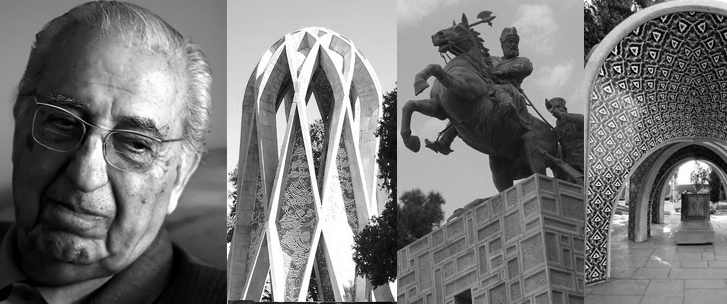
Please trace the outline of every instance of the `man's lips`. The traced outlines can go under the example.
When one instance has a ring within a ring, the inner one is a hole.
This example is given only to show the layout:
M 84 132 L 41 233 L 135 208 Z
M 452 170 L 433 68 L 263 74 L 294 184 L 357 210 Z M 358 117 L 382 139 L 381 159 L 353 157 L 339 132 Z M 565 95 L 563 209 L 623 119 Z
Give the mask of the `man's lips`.
M 106 225 L 108 217 L 97 213 L 75 207 L 71 204 L 51 199 L 46 199 L 40 219 L 45 227 L 55 230 L 60 230 L 72 233 L 82 237 L 99 238 L 104 237 L 106 233 Z

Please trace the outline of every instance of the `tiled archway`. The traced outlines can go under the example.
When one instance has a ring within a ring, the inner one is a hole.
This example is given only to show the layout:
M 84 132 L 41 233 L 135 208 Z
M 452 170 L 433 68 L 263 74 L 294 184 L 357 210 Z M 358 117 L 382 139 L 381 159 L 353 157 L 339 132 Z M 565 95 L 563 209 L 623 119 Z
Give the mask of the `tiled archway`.
M 649 157 L 668 143 L 689 142 L 700 138 L 724 147 L 727 137 L 727 126 L 724 122 L 727 114 L 727 83 L 724 79 L 727 72 L 727 37 L 727 3 L 715 1 L 685 1 L 660 4 L 643 10 L 624 21 L 605 38 L 593 53 L 586 68 L 587 88 L 590 93 L 587 120 L 587 206 L 586 279 L 589 284 L 606 280 L 608 272 L 609 227 L 614 201 L 626 178 L 635 173 L 639 164 L 649 161 Z

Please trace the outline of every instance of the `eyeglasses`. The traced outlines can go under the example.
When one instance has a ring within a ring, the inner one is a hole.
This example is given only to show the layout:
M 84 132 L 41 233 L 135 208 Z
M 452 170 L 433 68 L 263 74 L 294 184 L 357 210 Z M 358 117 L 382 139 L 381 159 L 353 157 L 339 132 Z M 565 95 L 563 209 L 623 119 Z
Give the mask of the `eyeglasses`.
M 86 133 L 86 126 L 109 132 L 103 139 L 103 152 L 105 161 L 114 168 L 127 172 L 142 173 L 147 171 L 162 152 L 164 148 L 164 143 L 180 141 L 184 138 L 164 140 L 151 137 L 135 131 L 127 130 L 112 130 L 92 125 L 71 112 L 61 107 L 51 104 L 39 102 L 36 98 L 35 102 L 38 106 L 33 117 L 32 133 L 34 140 L 45 148 L 58 152 L 70 152 L 77 148 L 82 142 Z

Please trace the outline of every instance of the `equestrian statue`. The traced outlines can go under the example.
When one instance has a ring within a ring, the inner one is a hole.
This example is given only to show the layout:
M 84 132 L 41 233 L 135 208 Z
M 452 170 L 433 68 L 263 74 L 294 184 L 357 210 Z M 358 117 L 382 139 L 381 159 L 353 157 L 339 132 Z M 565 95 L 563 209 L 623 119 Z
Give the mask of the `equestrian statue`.
M 422 145 L 417 135 L 412 135 L 410 126 L 412 114 L 416 112 L 443 120 L 449 119 L 449 124 L 436 141 L 426 141 L 426 146 L 438 153 L 448 154 L 453 151 L 448 146 L 457 135 L 470 147 L 489 156 L 489 162 L 495 187 L 501 192 L 513 185 L 513 181 L 527 177 L 535 173 L 546 174 L 546 168 L 551 168 L 557 178 L 579 180 L 576 171 L 558 158 L 558 142 L 554 130 L 545 122 L 532 116 L 527 109 L 529 102 L 519 87 L 521 81 L 533 71 L 528 59 L 505 51 L 512 48 L 511 38 L 515 38 L 515 49 L 519 39 L 515 28 L 505 29 L 500 39 L 506 54 L 502 57 L 491 57 L 480 34 L 471 27 L 481 23 L 490 23 L 495 17 L 487 10 L 477 16 L 480 20 L 470 25 L 464 13 L 460 23 L 432 34 L 432 42 L 441 54 L 451 54 L 455 56 L 443 67 L 437 64 L 430 64 L 415 76 L 415 96 L 429 87 L 427 81 L 431 76 L 435 78 L 430 93 L 430 99 L 408 101 L 403 108 L 401 135 L 406 147 L 417 153 Z M 498 68 L 493 68 L 493 60 Z

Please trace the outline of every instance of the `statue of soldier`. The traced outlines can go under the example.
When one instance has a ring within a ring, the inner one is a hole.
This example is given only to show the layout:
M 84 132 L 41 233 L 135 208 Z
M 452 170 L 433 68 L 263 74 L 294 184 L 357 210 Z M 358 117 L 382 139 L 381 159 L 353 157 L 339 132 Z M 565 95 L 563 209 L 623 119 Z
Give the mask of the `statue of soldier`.
M 493 68 L 492 77 L 498 83 L 512 85 L 521 91 L 521 84 L 525 78 L 531 74 L 533 70 L 532 64 L 528 58 L 524 57 L 519 57 L 519 37 L 515 27 L 504 28 L 501 34 L 500 39 L 501 46 L 503 53 L 503 57 L 491 56 Z M 453 151 L 450 146 L 454 139 L 458 134 L 453 125 L 449 122 L 436 141 L 432 142 L 425 138 L 425 146 L 438 153 L 447 155 Z M 521 119 L 528 116 L 522 114 L 528 112 L 525 104 L 515 106 L 518 113 Z M 530 122 L 525 121 L 526 124 Z
M 584 157 L 584 117 L 582 114 L 568 113 L 566 106 L 566 101 L 562 98 L 557 97 L 549 100 L 545 100 L 546 107 L 551 114 L 557 119 L 556 126 L 554 130 L 558 141 L 561 147 L 561 159 L 566 163 L 581 173 L 585 172 L 583 167 Z

